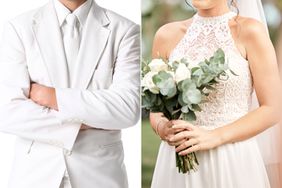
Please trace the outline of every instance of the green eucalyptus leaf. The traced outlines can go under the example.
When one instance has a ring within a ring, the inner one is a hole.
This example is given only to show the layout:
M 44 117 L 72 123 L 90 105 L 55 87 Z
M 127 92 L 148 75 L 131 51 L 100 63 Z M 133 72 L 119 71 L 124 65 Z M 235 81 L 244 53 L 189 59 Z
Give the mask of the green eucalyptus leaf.
M 184 92 L 183 93 L 183 101 L 187 104 L 199 104 L 201 102 L 201 98 L 202 98 L 200 90 L 196 89 L 189 89 Z
M 188 113 L 189 111 L 188 105 L 185 106 L 184 105 L 181 109 L 181 112 L 184 113 Z
M 234 70 L 229 69 L 229 70 L 231 73 L 232 74 L 235 76 L 240 76 L 233 71 Z
M 200 67 L 193 67 L 191 70 L 192 76 L 194 72 L 200 69 Z
M 189 113 L 182 113 L 181 115 L 181 119 L 182 119 L 186 121 L 190 121 L 188 122 L 195 121 L 196 120 L 196 116 L 194 112 L 192 111 L 187 112 Z
M 174 87 L 170 89 L 167 95 L 168 97 L 172 97 L 176 95 L 177 94 L 177 90 L 175 85 Z
M 200 90 L 196 89 L 192 90 L 189 90 L 188 92 L 188 96 L 189 102 L 190 100 L 192 104 L 199 104 L 201 101 L 201 94 Z
M 179 93 L 178 98 L 178 103 L 181 105 L 179 106 L 183 106 L 187 105 L 183 100 L 183 93 L 181 93 L 183 92 Z
M 215 76 L 210 74 L 205 74 L 205 78 L 204 76 L 202 80 L 201 78 L 201 84 L 207 84 L 208 83 L 215 78 Z
M 176 86 L 173 79 L 171 78 L 163 82 L 163 85 L 159 85 L 160 87 L 160 93 L 165 96 L 172 97 L 176 95 L 177 91 Z
M 202 110 L 198 104 L 193 104 L 192 107 L 193 107 L 193 111 L 202 111 Z
M 157 81 L 162 80 L 160 81 L 167 80 L 168 78 L 172 78 L 172 75 L 164 71 L 160 71 L 159 73 L 153 76 L 153 81 L 156 85 L 157 83 Z M 155 82 L 154 80 L 155 78 Z
M 196 120 L 196 116 L 194 112 L 193 111 L 189 111 L 189 113 L 187 115 L 187 120 L 190 121 L 195 121 Z
M 195 83 L 190 79 L 189 78 L 184 80 L 181 82 L 180 88 L 181 86 L 181 91 L 185 91 L 189 89 L 196 89 L 197 87 Z
M 160 96 L 158 96 L 156 100 L 156 103 L 154 103 L 158 106 L 162 105 L 163 104 L 162 100 Z
M 213 57 L 216 58 L 224 58 L 225 56 L 224 51 L 220 48 L 215 52 Z
M 164 71 L 160 71 L 158 74 L 153 76 L 153 79 L 154 85 L 155 83 L 157 87 L 160 88 L 160 93 L 164 96 L 173 97 L 177 92 L 176 85 L 171 74 Z
M 156 104 L 157 102 L 157 95 L 154 94 L 148 91 L 145 91 L 142 95 L 142 106 L 145 108 L 149 108 L 155 105 L 158 105 Z
M 192 70 L 192 76 L 200 76 L 204 74 L 204 73 L 202 69 L 198 67 L 194 67 Z M 194 69 L 194 70 L 193 71 L 193 69 Z

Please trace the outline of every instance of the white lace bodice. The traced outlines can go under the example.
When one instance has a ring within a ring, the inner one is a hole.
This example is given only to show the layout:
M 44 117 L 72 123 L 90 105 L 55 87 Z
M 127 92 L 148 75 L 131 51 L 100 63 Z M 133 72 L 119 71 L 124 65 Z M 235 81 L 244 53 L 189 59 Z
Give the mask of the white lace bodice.
M 196 64 L 205 59 L 210 57 L 218 48 L 222 48 L 225 53 L 230 69 L 234 71 L 238 76 L 234 76 L 230 72 L 228 81 L 221 81 L 216 86 L 217 90 L 212 92 L 207 99 L 208 102 L 201 104 L 202 111 L 196 113 L 197 119 L 194 125 L 213 127 L 223 126 L 236 120 L 248 112 L 251 104 L 251 97 L 253 89 L 251 75 L 248 62 L 242 57 L 236 46 L 231 33 L 228 21 L 236 16 L 232 11 L 221 16 L 213 17 L 202 17 L 197 14 L 194 15 L 192 22 L 183 38 L 172 52 L 170 56 L 170 61 L 186 58 L 193 64 Z

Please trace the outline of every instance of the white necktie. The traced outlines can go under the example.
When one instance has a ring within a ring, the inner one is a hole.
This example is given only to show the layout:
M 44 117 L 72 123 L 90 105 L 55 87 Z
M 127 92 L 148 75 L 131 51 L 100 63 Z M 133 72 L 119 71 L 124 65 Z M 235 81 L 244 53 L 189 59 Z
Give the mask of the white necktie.
M 71 79 L 73 75 L 73 72 L 78 54 L 79 50 L 80 43 L 79 24 L 78 18 L 73 14 L 69 14 L 66 18 L 66 24 L 63 31 L 64 31 L 64 35 L 63 37 L 64 41 L 64 45 L 66 57 L 68 65 L 69 72 L 70 78 Z

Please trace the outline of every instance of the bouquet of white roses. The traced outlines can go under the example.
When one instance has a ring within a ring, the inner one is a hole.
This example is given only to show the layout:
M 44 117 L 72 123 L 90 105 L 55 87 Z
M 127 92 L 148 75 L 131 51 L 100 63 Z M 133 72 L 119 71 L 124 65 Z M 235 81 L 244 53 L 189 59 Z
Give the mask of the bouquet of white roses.
M 219 48 L 210 59 L 198 63 L 197 66 L 192 67 L 187 60 L 183 59 L 179 61 L 170 62 L 166 62 L 161 59 L 155 59 L 150 62 L 143 62 L 142 67 L 142 104 L 144 108 L 153 112 L 162 112 L 167 119 L 171 120 L 176 119 L 180 119 L 188 121 L 192 121 L 196 120 L 196 116 L 195 112 L 201 111 L 200 104 L 204 102 L 206 97 L 215 89 L 215 84 L 219 81 L 228 79 L 227 71 L 229 70 L 232 74 L 237 75 L 228 68 L 228 64 L 225 58 L 224 52 Z M 179 172 L 186 173 L 197 169 L 198 161 L 195 153 L 191 153 L 185 156 L 181 156 L 176 153 L 176 165 L 178 168 Z

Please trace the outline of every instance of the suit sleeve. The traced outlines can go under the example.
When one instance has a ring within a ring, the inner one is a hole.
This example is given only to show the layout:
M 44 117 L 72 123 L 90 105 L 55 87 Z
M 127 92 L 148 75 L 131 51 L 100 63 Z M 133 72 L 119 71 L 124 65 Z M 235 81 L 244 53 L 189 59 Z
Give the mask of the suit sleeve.
M 57 117 L 58 112 L 49 109 L 39 105 L 29 99 L 30 84 L 30 80 L 26 58 L 25 50 L 21 39 L 12 23 L 8 23 L 5 28 L 0 50 L 0 127 L 0 131 L 28 139 L 38 141 L 49 144 L 68 149 L 72 148 L 80 127 L 80 123 L 64 123 Z
M 57 102 L 62 121 L 70 119 L 80 122 L 92 127 L 106 129 L 117 130 L 129 127 L 136 124 L 140 117 L 140 31 L 139 26 L 134 25 L 126 33 L 120 45 L 118 54 L 115 65 L 112 84 L 108 89 L 92 90 L 66 89 L 56 89 Z

